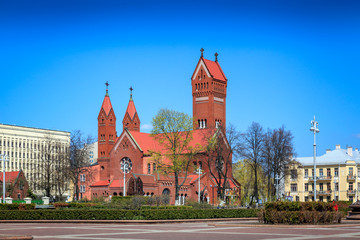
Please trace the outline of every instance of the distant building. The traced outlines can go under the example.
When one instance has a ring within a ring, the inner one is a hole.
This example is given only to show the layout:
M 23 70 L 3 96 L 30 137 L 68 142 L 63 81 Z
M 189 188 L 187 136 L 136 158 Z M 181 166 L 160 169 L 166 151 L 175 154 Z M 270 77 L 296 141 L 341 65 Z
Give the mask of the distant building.
M 89 161 L 89 165 L 92 165 L 97 163 L 98 149 L 98 142 L 96 142 L 89 145 L 88 150 Z
M 307 157 L 295 158 L 291 165 L 289 167 L 289 173 L 285 179 L 285 196 L 291 196 L 294 201 L 310 201 L 314 200 L 314 191 L 316 190 L 316 201 L 327 201 L 327 202 L 335 200 L 348 201 L 353 201 L 358 199 L 360 187 L 360 154 L 357 148 L 354 151 L 351 146 L 346 149 L 342 149 L 337 144 L 334 150 L 327 149 L 325 154 L 316 158 L 316 189 L 314 187 L 314 167 L 313 156 Z
M 13 198 L 15 200 L 19 200 L 24 198 L 27 197 L 27 193 L 29 186 L 29 185 L 26 179 L 25 175 L 22 170 L 18 171 L 10 172 L 5 172 L 5 186 L 6 192 L 5 196 Z M 1 172 L 0 175 L 0 185 L 1 189 L 0 196 L 4 195 L 3 194 L 2 190 L 3 182 L 3 172 Z
M 65 131 L 52 130 L 36 128 L 2 124 L 0 124 L 0 154 L 6 154 L 9 161 L 5 163 L 5 171 L 8 172 L 18 171 L 22 170 L 29 184 L 30 189 L 37 195 L 43 195 L 44 193 L 43 189 L 40 189 L 37 183 L 41 175 L 39 172 L 41 161 L 41 155 L 48 146 L 48 138 L 50 138 L 57 142 L 61 148 L 57 151 L 53 151 L 53 157 L 56 158 L 56 155 L 65 151 L 65 149 L 69 147 L 70 143 L 70 133 Z M 0 171 L 3 172 L 3 165 L 0 161 Z M 63 196 L 67 196 L 70 192 L 66 191 Z

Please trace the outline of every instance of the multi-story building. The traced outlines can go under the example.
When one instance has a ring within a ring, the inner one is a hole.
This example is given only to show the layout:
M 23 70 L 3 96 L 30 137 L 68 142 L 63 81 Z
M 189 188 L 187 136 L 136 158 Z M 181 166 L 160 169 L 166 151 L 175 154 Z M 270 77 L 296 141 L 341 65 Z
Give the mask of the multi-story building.
M 5 166 L 5 172 L 19 171 L 22 170 L 29 184 L 30 189 L 37 195 L 44 195 L 44 190 L 39 185 L 39 177 L 44 176 L 41 172 L 44 167 L 44 155 L 51 154 L 51 158 L 55 161 L 62 161 L 59 155 L 64 153 L 69 146 L 70 142 L 70 133 L 65 131 L 43 129 L 28 127 L 0 124 L 0 154 L 7 155 L 7 160 Z M 3 171 L 3 165 L 1 162 L 0 167 L 0 171 Z M 68 191 L 64 191 L 63 196 L 68 195 Z M 57 143 L 50 146 L 48 145 L 51 143 Z
M 314 192 L 316 189 L 316 201 L 327 201 L 327 202 L 335 200 L 348 201 L 352 201 L 357 200 L 360 192 L 360 154 L 357 148 L 353 151 L 353 147 L 349 147 L 346 149 L 341 149 L 339 144 L 334 150 L 327 149 L 324 155 L 316 157 L 316 174 L 314 174 L 314 161 L 313 156 L 307 157 L 295 158 L 289 167 L 288 172 L 285 178 L 285 194 L 292 197 L 296 201 L 307 201 L 314 200 Z M 316 175 L 316 188 L 314 188 L 314 181 Z
M 98 142 L 93 142 L 95 143 L 90 144 L 88 148 L 89 164 L 90 165 L 95 164 L 97 163 L 98 149 Z

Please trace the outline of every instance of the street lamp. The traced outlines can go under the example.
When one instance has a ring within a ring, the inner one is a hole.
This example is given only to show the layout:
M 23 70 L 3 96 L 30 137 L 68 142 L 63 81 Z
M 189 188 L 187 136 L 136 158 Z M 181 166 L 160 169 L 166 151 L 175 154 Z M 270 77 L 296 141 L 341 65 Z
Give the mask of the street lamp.
M 5 196 L 6 192 L 5 187 L 5 163 L 6 161 L 9 162 L 9 159 L 5 159 L 7 158 L 7 156 L 5 153 L 1 155 L 0 153 L 0 157 L 3 157 L 0 160 L 1 161 L 3 161 L 3 203 L 5 203 Z
M 126 173 L 129 173 L 131 171 L 132 167 L 132 163 L 130 159 L 131 158 L 125 157 L 121 160 L 121 169 L 123 173 L 123 196 L 126 196 Z
M 276 183 L 276 202 L 279 198 L 279 179 L 280 179 L 278 174 L 277 172 L 275 177 Z
M 198 175 L 199 179 L 198 190 L 198 202 L 200 203 L 201 188 L 200 184 L 201 185 L 200 181 L 201 173 L 202 173 L 201 166 L 199 166 L 199 168 L 197 170 Z
M 310 131 L 314 133 L 314 142 L 313 146 L 314 154 L 314 186 L 314 199 L 316 202 L 316 178 L 317 180 L 316 173 L 316 133 L 319 133 L 318 124 L 319 123 L 315 120 L 315 116 L 314 115 L 314 120 L 311 121 L 311 126 Z

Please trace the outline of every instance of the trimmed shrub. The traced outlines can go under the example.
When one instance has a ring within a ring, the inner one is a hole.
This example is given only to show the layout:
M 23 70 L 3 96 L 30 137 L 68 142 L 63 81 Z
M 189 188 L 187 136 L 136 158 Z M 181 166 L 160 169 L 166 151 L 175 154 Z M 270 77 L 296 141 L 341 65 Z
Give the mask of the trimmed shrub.
M 8 210 L 0 211 L 0 219 L 3 220 L 78 220 L 132 220 L 136 219 L 153 220 L 186 219 L 199 219 L 222 218 L 233 218 L 256 217 L 258 211 L 254 209 L 164 209 L 134 210 L 102 209 L 55 209 L 53 210 L 32 210 L 22 211 Z
M 1 202 L 0 206 L 0 210 L 30 210 L 35 209 L 35 204 L 28 204 L 18 203 L 6 204 L 2 204 Z

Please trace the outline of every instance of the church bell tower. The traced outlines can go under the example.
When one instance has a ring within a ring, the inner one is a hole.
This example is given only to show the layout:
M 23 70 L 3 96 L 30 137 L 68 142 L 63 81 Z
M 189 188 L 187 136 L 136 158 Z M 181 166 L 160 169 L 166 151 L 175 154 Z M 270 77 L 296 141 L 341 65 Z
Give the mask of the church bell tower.
M 221 126 L 226 130 L 226 99 L 227 79 L 218 62 L 218 54 L 215 52 L 215 61 L 205 59 L 203 55 L 204 49 L 201 47 L 201 56 L 191 78 L 193 102 L 193 118 L 194 122 L 193 129 L 213 128 L 217 128 Z

